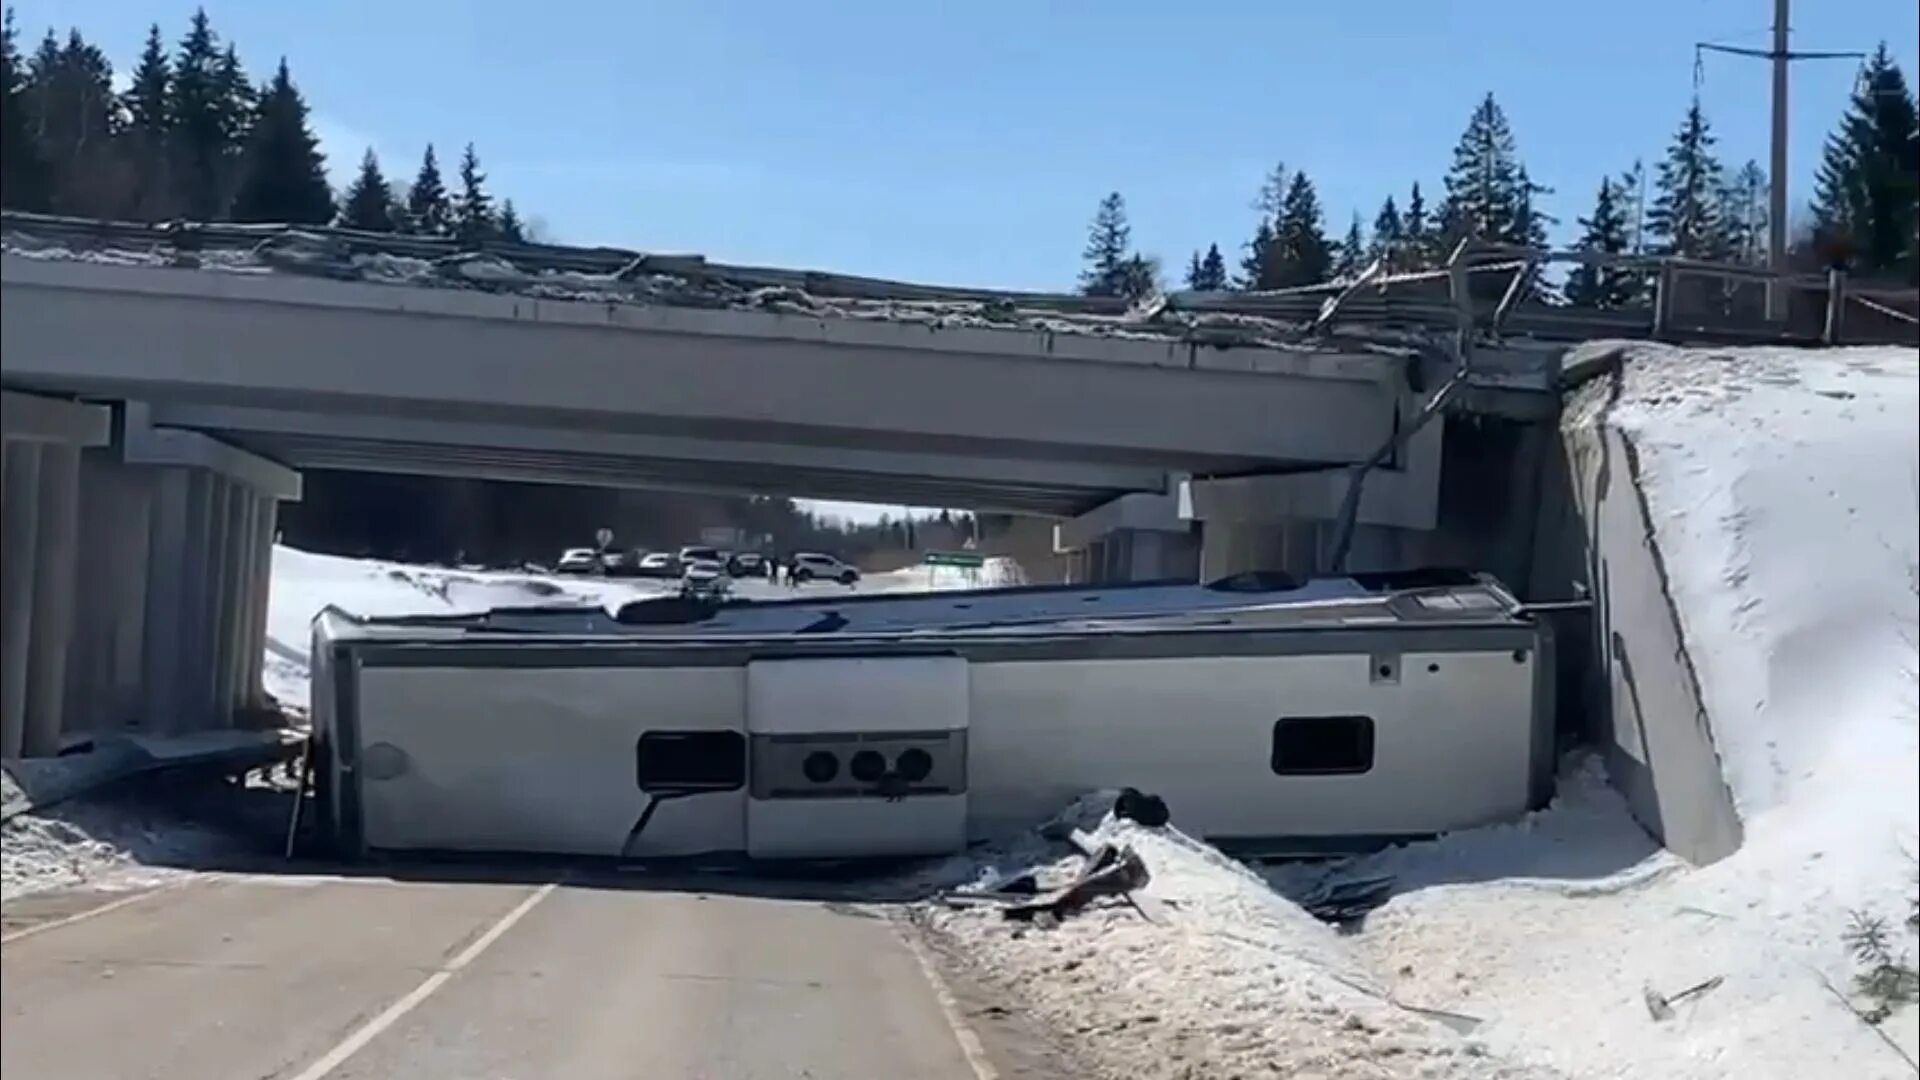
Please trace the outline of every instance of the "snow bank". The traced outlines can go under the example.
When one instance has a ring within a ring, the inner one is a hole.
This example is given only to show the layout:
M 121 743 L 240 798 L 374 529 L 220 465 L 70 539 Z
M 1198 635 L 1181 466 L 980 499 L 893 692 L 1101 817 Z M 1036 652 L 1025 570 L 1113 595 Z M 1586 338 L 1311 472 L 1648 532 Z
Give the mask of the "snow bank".
M 505 606 L 573 604 L 614 608 L 629 600 L 663 591 L 671 586 L 652 581 L 453 570 L 314 554 L 279 545 L 274 549 L 264 673 L 267 691 L 278 701 L 304 709 L 307 703 L 308 661 L 312 619 L 329 604 L 360 616 L 472 613 Z
M 1630 434 L 1639 456 L 1641 485 L 1718 754 L 1745 833 L 1740 850 L 1698 870 L 1653 851 L 1635 861 L 1624 807 L 1586 771 L 1572 778 L 1554 808 L 1519 826 L 1451 837 L 1342 867 L 1342 875 L 1396 874 L 1402 893 L 1368 920 L 1354 947 L 1402 993 L 1487 1018 L 1480 1033 L 1497 1051 L 1583 1077 L 1910 1077 L 1911 1069 L 1833 995 L 1849 986 L 1851 967 L 1840 935 L 1853 908 L 1900 920 L 1914 889 L 1910 857 L 1920 823 L 1920 723 L 1916 719 L 1917 423 L 1920 357 L 1910 350 L 1688 352 L 1649 346 L 1633 352 L 1605 421 Z M 1920 1017 L 1908 1006 L 1882 1026 L 1911 1055 L 1920 1039 Z M 1659 1022 L 1649 1014 L 1647 990 L 1666 996 L 1719 979 Z
M 10 901 L 35 892 L 82 885 L 104 890 L 130 889 L 159 883 L 181 872 L 178 868 L 232 851 L 233 844 L 228 834 L 157 812 L 133 812 L 120 805 L 77 802 L 47 813 L 25 813 L 0 825 L 0 900 Z
M 1866 910 L 1900 926 L 1912 901 L 1920 799 L 1919 639 L 1920 635 L 1920 356 L 1909 350 L 1685 352 L 1653 346 L 1635 350 L 1605 421 L 1632 436 L 1653 532 L 1745 839 L 1732 856 L 1694 867 L 1652 843 L 1592 756 L 1569 761 L 1552 806 L 1523 820 L 1331 865 L 1276 868 L 1255 876 L 1187 838 L 1108 823 L 1108 836 L 1134 844 L 1152 869 L 1157 922 L 1122 906 L 1100 907 L 1049 930 L 1016 930 L 991 911 L 934 911 L 928 922 L 1023 1003 L 1086 1044 L 1115 1076 L 1548 1076 L 1677 1080 L 1909 1077 L 1920 1034 L 1920 1010 L 1905 1005 L 1874 1032 L 1844 1003 L 1853 968 L 1841 938 L 1850 910 Z M 1395 894 L 1350 934 L 1338 935 L 1286 900 L 1386 879 Z M 1649 722 L 1694 724 L 1695 717 L 1648 717 Z
M 1335 932 L 1276 894 L 1247 869 L 1173 829 L 1149 829 L 1109 818 L 1093 835 L 1133 847 L 1153 875 L 1140 896 L 1145 915 L 1118 901 L 1103 902 L 1048 929 L 1018 925 L 991 909 L 929 907 L 925 923 L 944 943 L 1059 1031 L 1079 1038 L 1082 1051 L 1114 1078 L 1262 1077 L 1337 1080 L 1352 1077 L 1500 1080 L 1554 1077 L 1554 1071 L 1504 1062 L 1443 1017 L 1396 998 L 1348 951 Z M 1023 868 L 1020 859 L 1008 858 L 1003 869 Z

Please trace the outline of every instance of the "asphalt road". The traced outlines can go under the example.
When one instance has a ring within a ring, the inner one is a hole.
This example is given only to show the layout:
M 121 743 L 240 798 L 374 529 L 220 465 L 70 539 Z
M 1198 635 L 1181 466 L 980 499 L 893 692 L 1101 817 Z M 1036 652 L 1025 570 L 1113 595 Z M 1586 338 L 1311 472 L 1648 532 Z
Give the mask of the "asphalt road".
M 513 1080 L 624 1078 L 977 1080 L 1023 1074 L 995 1060 L 921 950 L 884 914 L 806 900 L 640 889 L 609 884 L 214 875 L 154 891 L 71 921 L 35 921 L 14 904 L 0 959 L 0 1071 L 9 1080 L 160 1080 L 410 1078 Z

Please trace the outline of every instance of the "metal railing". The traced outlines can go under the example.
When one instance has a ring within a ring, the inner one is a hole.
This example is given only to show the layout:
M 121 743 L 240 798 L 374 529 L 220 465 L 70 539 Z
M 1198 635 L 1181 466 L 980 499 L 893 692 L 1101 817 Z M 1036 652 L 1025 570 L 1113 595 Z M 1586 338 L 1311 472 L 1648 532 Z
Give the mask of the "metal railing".
M 1166 310 L 1246 314 L 1323 328 L 1342 323 L 1398 325 L 1477 336 L 1580 340 L 1610 337 L 1641 337 L 1675 342 L 1832 344 L 1863 343 L 1920 344 L 1920 295 L 1914 287 L 1854 282 L 1840 269 L 1822 275 L 1775 274 L 1764 267 L 1667 257 L 1543 249 L 1462 241 L 1440 267 L 1392 272 L 1378 260 L 1351 280 L 1269 291 L 1222 293 L 1175 292 L 1165 300 Z M 1612 271 L 1638 280 L 1634 301 L 1606 308 L 1545 303 L 1528 296 L 1547 267 L 1568 264 Z M 1764 317 L 1764 290 L 1775 282 L 1791 296 L 1812 300 L 1792 305 L 1786 320 L 1770 321 Z M 1475 288 L 1490 279 L 1498 288 Z

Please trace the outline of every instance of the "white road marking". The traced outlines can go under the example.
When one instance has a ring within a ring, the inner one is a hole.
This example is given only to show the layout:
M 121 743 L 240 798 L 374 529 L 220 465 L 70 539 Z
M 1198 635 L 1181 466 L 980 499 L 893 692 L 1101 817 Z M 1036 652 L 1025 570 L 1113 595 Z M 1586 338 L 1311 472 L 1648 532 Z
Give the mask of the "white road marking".
M 95 907 L 66 916 L 31 925 L 4 935 L 0 937 L 0 946 L 37 934 L 77 923 L 131 905 L 147 898 L 181 887 L 196 879 L 192 876 L 184 876 Z
M 428 976 L 420 985 L 355 1031 L 326 1054 L 298 1074 L 292 1080 L 321 1080 L 425 1000 L 456 973 L 467 966 L 557 887 L 557 883 L 549 882 L 528 896 L 458 954 L 444 967 Z
M 961 1014 L 960 1008 L 925 947 L 915 935 L 913 928 L 903 921 L 896 921 L 896 930 L 919 965 L 932 990 L 938 1005 L 964 1057 L 978 1080 L 998 1080 L 999 1074 L 988 1058 L 982 1042 Z

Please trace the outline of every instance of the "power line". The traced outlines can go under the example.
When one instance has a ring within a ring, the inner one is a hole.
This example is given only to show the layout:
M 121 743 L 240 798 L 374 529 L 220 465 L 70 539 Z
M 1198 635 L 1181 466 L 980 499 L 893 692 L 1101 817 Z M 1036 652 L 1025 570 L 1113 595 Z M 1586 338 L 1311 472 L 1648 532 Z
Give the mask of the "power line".
M 1771 135 L 1769 181 L 1769 239 L 1768 266 L 1776 276 L 1768 282 L 1766 307 L 1768 320 L 1783 320 L 1786 315 L 1786 294 L 1777 277 L 1787 271 L 1787 169 L 1788 64 L 1802 60 L 1865 59 L 1865 53 L 1838 51 L 1796 51 L 1789 49 L 1789 0 L 1775 0 L 1771 47 L 1765 50 L 1714 42 L 1696 42 L 1693 78 L 1696 96 L 1704 78 L 1704 54 L 1708 51 L 1769 60 L 1772 68 L 1771 91 Z

